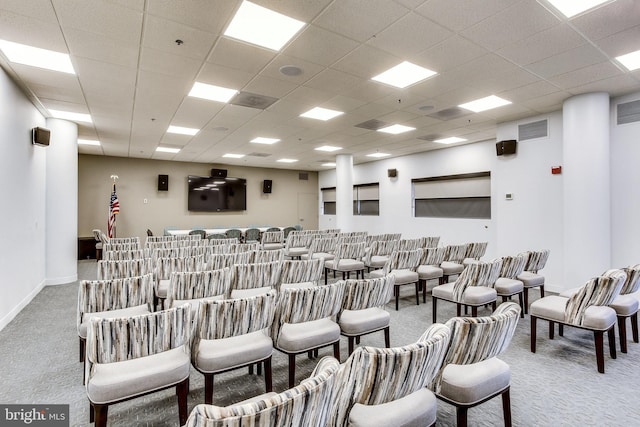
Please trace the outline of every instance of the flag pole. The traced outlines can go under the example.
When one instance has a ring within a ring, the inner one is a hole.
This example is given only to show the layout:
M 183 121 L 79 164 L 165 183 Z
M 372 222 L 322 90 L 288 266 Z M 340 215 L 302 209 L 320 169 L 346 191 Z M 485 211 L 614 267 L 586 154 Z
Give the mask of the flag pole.
M 116 182 L 119 178 L 118 175 L 111 175 L 110 178 L 112 179 L 113 183 L 112 188 L 112 192 L 115 192 Z M 114 220 L 112 233 L 112 237 L 116 238 L 115 237 L 117 236 L 116 231 L 117 226 L 117 222 Z M 111 204 L 109 214 L 111 217 Z

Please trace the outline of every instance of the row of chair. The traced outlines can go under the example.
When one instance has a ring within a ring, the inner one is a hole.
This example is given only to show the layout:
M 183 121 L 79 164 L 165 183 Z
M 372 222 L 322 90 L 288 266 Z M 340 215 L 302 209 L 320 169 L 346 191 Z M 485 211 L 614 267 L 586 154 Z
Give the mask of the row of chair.
M 224 319 L 246 311 L 250 303 L 263 304 L 272 294 L 247 299 L 218 301 L 201 305 L 195 327 L 191 328 L 191 309 L 187 304 L 160 312 L 126 318 L 91 318 L 88 329 L 87 356 L 87 393 L 96 426 L 106 426 L 108 405 L 170 387 L 177 387 L 180 423 L 191 427 L 219 425 L 237 426 L 345 426 L 434 425 L 437 417 L 436 397 L 457 407 L 458 426 L 466 425 L 467 410 L 498 395 L 502 396 L 505 425 L 511 425 L 510 398 L 510 370 L 508 365 L 496 357 L 506 350 L 515 331 L 520 311 L 518 304 L 504 302 L 491 316 L 480 318 L 453 318 L 444 325 L 434 324 L 414 343 L 394 348 L 360 347 L 342 365 L 337 358 L 327 356 L 321 360 L 309 379 L 279 394 L 271 392 L 228 407 L 216 407 L 206 403 L 197 405 L 187 420 L 187 400 L 190 364 L 199 363 L 200 370 L 205 370 L 206 360 L 214 367 L 224 357 L 211 359 L 207 357 L 230 346 L 231 341 L 245 335 L 251 337 L 256 349 L 268 343 L 257 343 L 256 331 L 246 322 L 236 318 L 231 324 L 218 325 Z M 267 354 L 253 350 L 240 364 Z M 265 326 L 272 312 L 265 310 L 257 327 Z M 213 324 L 205 335 L 199 328 L 206 323 Z M 265 371 L 267 386 L 270 379 Z

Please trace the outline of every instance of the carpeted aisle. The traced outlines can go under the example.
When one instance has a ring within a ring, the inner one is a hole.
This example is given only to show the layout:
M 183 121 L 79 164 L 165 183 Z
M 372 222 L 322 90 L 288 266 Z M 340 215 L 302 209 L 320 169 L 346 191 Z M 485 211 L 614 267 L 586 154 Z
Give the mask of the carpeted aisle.
M 637 426 L 640 419 L 640 407 L 638 403 L 640 371 L 640 345 L 629 341 L 629 354 L 619 353 L 617 360 L 611 360 L 605 350 L 605 374 L 597 374 L 592 333 L 565 327 L 565 337 L 548 340 L 546 323 L 538 322 L 537 354 L 529 352 L 529 316 L 519 321 L 518 329 L 508 351 L 502 357 L 512 368 L 511 402 L 514 426 Z M 70 405 L 71 426 L 89 426 L 88 403 L 82 381 L 82 365 L 78 360 L 78 341 L 76 329 L 76 311 L 77 283 L 46 287 L 0 334 L 0 403 L 64 403 Z M 177 403 L 174 388 L 109 407 L 109 426 L 178 426 Z M 391 339 L 393 347 L 415 341 L 431 323 L 431 303 L 416 305 L 412 288 L 407 286 L 400 301 L 400 310 L 395 312 L 392 301 L 387 307 L 391 314 Z M 262 376 L 248 375 L 246 368 L 216 376 L 214 388 L 214 403 L 223 406 L 261 393 L 265 390 Z M 497 398 L 469 411 L 469 426 L 502 426 L 501 400 Z M 274 350 L 273 367 L 274 392 L 287 389 L 287 358 Z M 203 401 L 204 380 L 201 374 L 192 369 L 188 409 Z M 437 426 L 455 426 L 455 411 L 448 405 L 439 401 Z M 301 354 L 298 358 L 297 377 L 298 382 L 310 374 L 316 362 Z M 78 262 L 78 278 L 95 279 L 95 259 Z M 438 305 L 438 320 L 443 323 L 455 313 L 455 306 L 443 302 Z M 363 337 L 361 345 L 384 346 L 382 332 Z M 341 349 L 343 362 L 347 355 L 347 341 L 343 338 Z M 333 353 L 329 347 L 320 352 L 321 357 Z

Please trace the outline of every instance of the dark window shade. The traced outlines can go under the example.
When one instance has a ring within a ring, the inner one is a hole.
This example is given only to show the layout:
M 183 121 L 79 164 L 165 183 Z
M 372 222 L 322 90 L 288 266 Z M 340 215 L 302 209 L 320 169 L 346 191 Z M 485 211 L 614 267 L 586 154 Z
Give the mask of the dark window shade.
M 359 215 L 368 215 L 379 216 L 379 200 L 360 200 L 360 211 Z
M 491 219 L 491 197 L 480 197 L 468 198 L 448 198 L 426 199 L 415 199 L 415 217 L 434 217 L 457 218 L 482 219 Z
M 324 202 L 323 207 L 324 205 L 324 215 L 335 215 L 336 213 L 336 202 Z

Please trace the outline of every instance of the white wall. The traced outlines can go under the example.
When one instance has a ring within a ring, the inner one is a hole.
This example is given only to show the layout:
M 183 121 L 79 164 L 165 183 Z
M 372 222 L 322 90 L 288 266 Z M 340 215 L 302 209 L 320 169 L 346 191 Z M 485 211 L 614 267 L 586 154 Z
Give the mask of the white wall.
M 36 126 L 45 126 L 45 120 L 35 107 L 30 103 L 4 72 L 0 68 L 0 192 L 2 199 L 2 207 L 0 211 L 0 224 L 2 224 L 2 241 L 0 245 L 0 330 L 34 297 L 45 284 L 45 195 L 46 153 L 48 148 L 31 145 L 31 129 Z

